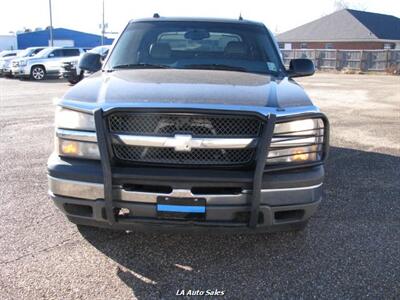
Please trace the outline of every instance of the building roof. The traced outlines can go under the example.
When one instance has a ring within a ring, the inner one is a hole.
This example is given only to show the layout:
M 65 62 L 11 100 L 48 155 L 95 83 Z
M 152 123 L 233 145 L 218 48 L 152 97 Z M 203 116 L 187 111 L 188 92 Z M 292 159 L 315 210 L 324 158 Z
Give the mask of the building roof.
M 84 32 L 70 29 L 61 27 L 57 27 L 59 28 L 53 28 L 53 33 L 60 33 L 77 34 L 95 37 L 100 37 L 100 35 Z M 39 34 L 46 33 L 50 32 L 48 28 L 45 29 L 18 33 L 17 36 L 30 35 L 34 35 Z
M 73 41 L 74 47 L 93 47 L 101 45 L 101 36 L 99 35 L 89 33 L 63 28 L 53 28 L 52 32 L 54 40 L 66 40 Z M 17 34 L 17 43 L 19 49 L 24 49 L 28 47 L 49 46 L 50 33 L 48 28 L 44 30 L 41 30 Z M 113 40 L 106 37 L 103 39 L 104 44 L 111 44 Z
M 344 9 L 318 19 L 278 35 L 277 36 L 278 42 L 300 42 L 323 41 L 368 41 L 391 40 L 400 40 L 400 19 L 394 16 L 355 10 L 348 9 Z

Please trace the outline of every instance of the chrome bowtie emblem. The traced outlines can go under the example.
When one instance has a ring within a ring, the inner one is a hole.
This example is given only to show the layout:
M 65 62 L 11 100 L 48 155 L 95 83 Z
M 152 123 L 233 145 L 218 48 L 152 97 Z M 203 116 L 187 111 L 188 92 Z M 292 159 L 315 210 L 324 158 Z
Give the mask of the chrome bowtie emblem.
M 173 137 L 175 138 L 170 142 L 170 146 L 174 147 L 175 151 L 186 152 L 190 152 L 192 148 L 192 137 L 191 135 L 177 134 Z

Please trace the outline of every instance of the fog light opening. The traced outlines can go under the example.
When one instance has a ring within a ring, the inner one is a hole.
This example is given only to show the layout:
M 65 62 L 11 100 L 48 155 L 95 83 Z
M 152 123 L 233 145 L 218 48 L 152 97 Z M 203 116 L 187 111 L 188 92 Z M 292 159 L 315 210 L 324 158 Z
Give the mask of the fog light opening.
M 75 215 L 87 217 L 92 217 L 93 213 L 93 210 L 91 206 L 83 205 L 79 205 L 75 204 L 65 203 L 64 206 L 65 211 L 69 214 L 71 215 Z
M 275 220 L 279 222 L 288 221 L 293 221 L 300 220 L 303 218 L 304 214 L 304 210 L 289 210 L 285 211 L 279 211 L 274 213 L 275 219 Z

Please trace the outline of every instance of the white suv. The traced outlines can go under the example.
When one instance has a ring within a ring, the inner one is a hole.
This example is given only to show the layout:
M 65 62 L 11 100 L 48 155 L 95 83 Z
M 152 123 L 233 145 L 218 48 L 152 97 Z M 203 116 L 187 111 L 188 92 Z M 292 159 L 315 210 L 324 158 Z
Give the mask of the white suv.
M 0 76 L 6 75 L 6 68 L 7 68 L 10 61 L 17 56 L 20 51 L 18 50 L 5 50 L 0 52 Z
M 2 68 L 0 68 L 0 74 L 8 77 L 12 77 L 12 68 L 13 64 L 16 64 L 16 61 L 23 59 L 29 58 L 34 56 L 45 48 L 46 47 L 30 47 L 23 50 L 22 50 L 15 56 L 14 56 L 3 58 L 3 63 L 4 61 Z
M 64 61 L 66 57 L 80 56 L 79 55 L 85 52 L 82 48 L 73 48 L 53 47 L 49 47 L 39 52 L 38 54 L 31 58 L 23 59 L 15 61 L 12 67 L 12 73 L 15 77 L 24 78 L 30 78 L 34 80 L 42 80 L 51 75 L 59 76 L 60 65 L 62 61 Z

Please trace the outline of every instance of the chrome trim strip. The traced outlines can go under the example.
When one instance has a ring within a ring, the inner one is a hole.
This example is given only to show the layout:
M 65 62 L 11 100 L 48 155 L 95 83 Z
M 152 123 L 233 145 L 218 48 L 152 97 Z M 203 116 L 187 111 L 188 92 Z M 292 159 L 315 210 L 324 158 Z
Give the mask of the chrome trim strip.
M 116 185 L 113 189 L 114 199 L 122 201 L 132 202 L 153 203 L 157 203 L 157 197 L 161 195 L 168 197 L 189 197 L 205 198 L 209 204 L 223 204 L 226 200 L 230 200 L 237 204 L 247 204 L 252 190 L 243 190 L 241 194 L 209 195 L 211 194 L 192 194 L 191 190 L 183 189 L 176 189 L 168 194 L 143 192 L 128 191 Z M 92 183 L 55 178 L 51 176 L 48 176 L 49 186 L 49 190 L 52 194 L 61 196 L 77 198 L 89 200 L 104 199 L 104 188 L 103 184 Z M 261 189 L 262 193 L 306 190 L 315 189 L 321 187 L 322 183 L 313 186 L 292 188 L 268 189 Z
M 121 189 L 120 192 L 120 199 L 124 201 L 128 201 L 150 203 L 156 203 L 158 196 L 172 197 L 193 198 L 205 198 L 207 201 L 207 203 L 213 203 L 224 200 L 229 199 L 234 201 L 239 204 L 243 204 L 247 202 L 248 194 L 239 194 L 217 195 L 212 195 L 208 194 L 204 195 L 200 194 L 192 194 L 191 190 L 183 189 L 174 189 L 171 193 L 167 194 L 158 193 L 138 192 L 132 192 Z
M 97 139 L 96 132 L 80 131 L 76 130 L 60 129 L 56 129 L 56 136 L 59 138 L 71 140 L 83 141 L 88 142 L 97 142 Z
M 49 189 L 53 194 L 63 196 L 69 197 L 80 198 L 89 200 L 104 199 L 104 188 L 103 184 L 84 182 L 72 180 L 62 179 L 52 177 L 48 175 Z
M 288 188 L 270 189 L 262 189 L 261 192 L 274 192 L 291 191 L 295 191 L 304 190 L 315 189 L 320 187 L 324 184 L 323 183 L 319 183 L 321 184 L 310 186 L 304 187 Z
M 241 149 L 249 147 L 255 147 L 258 139 L 248 138 L 194 138 L 190 135 L 177 134 L 173 137 L 143 136 L 135 135 L 113 134 L 112 136 L 114 144 L 116 143 L 133 146 L 152 147 L 173 148 L 177 151 L 189 151 L 194 148 L 195 149 Z

